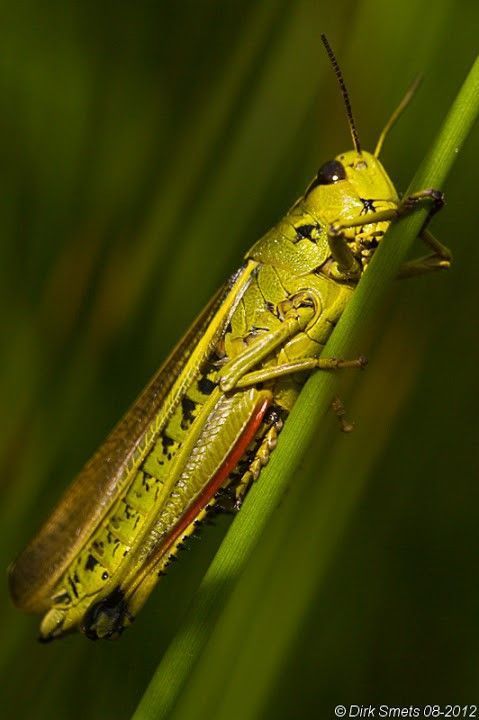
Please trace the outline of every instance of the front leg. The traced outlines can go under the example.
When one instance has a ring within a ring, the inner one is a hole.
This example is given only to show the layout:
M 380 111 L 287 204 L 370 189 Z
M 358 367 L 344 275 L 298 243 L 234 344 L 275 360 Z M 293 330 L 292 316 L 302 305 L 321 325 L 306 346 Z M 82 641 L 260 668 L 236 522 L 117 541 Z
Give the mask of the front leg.
M 362 267 L 349 246 L 344 230 L 345 232 L 350 226 L 345 224 L 341 225 L 337 223 L 331 225 L 328 229 L 328 242 L 332 256 L 336 263 L 331 273 L 331 277 L 336 280 L 358 280 L 362 272 Z
M 420 235 L 424 232 L 435 214 L 444 207 L 445 201 L 445 197 L 443 192 L 433 188 L 427 188 L 416 192 L 402 199 L 398 209 L 399 215 L 405 215 L 409 214 L 425 203 L 430 203 L 429 210 L 425 221 L 422 227 Z
M 452 254 L 450 250 L 432 235 L 429 230 L 423 229 L 419 236 L 426 246 L 432 250 L 432 253 L 426 256 L 403 263 L 398 273 L 397 277 L 401 279 L 428 273 L 434 271 L 449 269 L 452 262 Z
M 432 250 L 432 254 L 404 264 L 397 275 L 401 278 L 449 268 L 452 260 L 452 255 L 449 249 L 434 237 L 427 228 L 432 218 L 445 204 L 444 193 L 431 187 L 407 196 L 401 200 L 397 207 L 360 215 L 345 222 L 332 223 L 328 231 L 328 240 L 332 254 L 338 266 L 333 272 L 333 278 L 341 280 L 358 279 L 361 274 L 361 266 L 349 246 L 345 233 L 352 228 L 358 228 L 381 222 L 390 222 L 410 213 L 425 203 L 430 204 L 430 208 L 425 221 L 419 235 L 423 242 Z
M 363 356 L 359 356 L 358 358 L 347 360 L 335 358 L 314 357 L 300 359 L 274 366 L 267 367 L 256 371 L 250 372 L 242 376 L 236 383 L 235 388 L 243 388 L 272 380 L 294 374 L 308 372 L 316 369 L 321 370 L 336 370 L 346 368 L 356 368 L 363 369 L 367 364 L 367 359 Z

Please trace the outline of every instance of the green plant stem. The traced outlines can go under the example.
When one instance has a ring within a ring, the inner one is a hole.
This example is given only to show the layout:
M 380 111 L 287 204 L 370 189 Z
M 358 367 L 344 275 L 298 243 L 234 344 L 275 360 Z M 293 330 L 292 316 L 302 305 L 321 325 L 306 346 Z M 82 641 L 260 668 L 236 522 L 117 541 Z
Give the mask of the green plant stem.
M 208 571 L 194 599 L 189 613 L 182 627 L 165 654 L 134 716 L 135 720 L 168 717 L 206 643 L 214 631 L 217 619 L 230 594 L 233 583 L 244 567 L 287 486 L 317 431 L 318 423 L 328 409 L 335 390 L 336 380 L 334 372 L 317 372 L 308 380 L 284 428 L 279 445 L 261 479 L 251 491 Z M 415 240 L 428 211 L 421 209 L 393 224 L 381 244 L 324 350 L 324 356 L 352 357 L 357 350 L 357 344 Z M 408 194 L 429 187 L 441 188 L 479 112 L 479 59 L 477 59 L 466 79 L 431 150 L 408 188 Z

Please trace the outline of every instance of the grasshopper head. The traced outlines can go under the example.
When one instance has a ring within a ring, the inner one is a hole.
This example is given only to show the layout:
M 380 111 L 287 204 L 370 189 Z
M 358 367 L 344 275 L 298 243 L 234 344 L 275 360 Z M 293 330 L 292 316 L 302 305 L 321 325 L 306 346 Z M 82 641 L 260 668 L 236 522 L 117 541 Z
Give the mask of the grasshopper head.
M 397 206 L 398 196 L 389 177 L 377 157 L 366 151 L 352 150 L 343 153 L 322 165 L 306 193 L 304 200 L 306 207 L 312 214 L 328 224 L 342 223 L 347 225 L 348 221 L 353 221 L 360 216 Z M 352 239 L 361 231 L 357 227 L 345 234 Z
M 333 162 L 342 167 L 345 181 L 349 186 L 344 185 L 343 191 L 359 198 L 397 202 L 398 197 L 394 187 L 382 164 L 377 157 L 366 151 L 352 150 L 337 156 Z M 322 169 L 318 170 L 318 177 Z
M 320 214 L 333 215 L 332 220 L 340 219 L 340 208 L 359 213 L 363 204 L 363 200 L 372 201 L 382 201 L 396 203 L 398 198 L 395 188 L 378 158 L 366 151 L 351 150 L 339 155 L 333 160 L 325 162 L 319 169 L 315 178 L 307 190 L 306 196 L 317 211 L 321 208 Z
M 350 250 L 364 270 L 390 223 L 390 219 L 377 219 L 378 213 L 391 210 L 397 207 L 399 200 L 396 190 L 378 158 L 366 151 L 356 149 L 339 154 L 335 159 L 323 164 L 309 187 L 303 200 L 303 206 L 307 213 L 318 220 L 320 225 L 328 229 L 339 228 L 342 236 L 348 243 Z

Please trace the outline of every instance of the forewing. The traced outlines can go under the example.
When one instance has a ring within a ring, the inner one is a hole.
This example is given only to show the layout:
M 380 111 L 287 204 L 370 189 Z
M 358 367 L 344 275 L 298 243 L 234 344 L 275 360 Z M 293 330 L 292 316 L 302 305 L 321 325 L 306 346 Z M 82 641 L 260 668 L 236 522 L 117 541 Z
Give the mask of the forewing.
M 169 408 L 173 409 L 182 391 L 201 362 L 224 332 L 232 313 L 245 289 L 252 271 L 252 264 L 248 263 L 218 291 L 132 406 L 119 422 L 96 453 L 77 476 L 40 530 L 11 567 L 9 573 L 10 591 L 16 605 L 28 611 L 41 612 L 49 605 L 49 594 L 71 559 L 81 548 L 109 509 L 130 476 L 131 472 L 161 428 L 160 417 L 167 421 Z

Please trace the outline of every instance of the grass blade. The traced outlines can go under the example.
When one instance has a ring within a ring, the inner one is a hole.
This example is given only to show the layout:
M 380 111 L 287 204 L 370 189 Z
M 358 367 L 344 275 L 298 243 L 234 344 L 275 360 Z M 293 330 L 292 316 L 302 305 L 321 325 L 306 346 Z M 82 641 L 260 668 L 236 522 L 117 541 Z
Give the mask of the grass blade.
M 230 679 L 231 666 L 223 660 L 220 633 L 212 629 L 236 579 L 244 567 L 299 463 L 307 450 L 321 418 L 327 410 L 335 388 L 336 380 L 333 373 L 316 373 L 307 383 L 283 431 L 280 444 L 262 478 L 261 483 L 254 487 L 203 581 L 181 632 L 177 636 L 162 660 L 134 716 L 136 720 L 166 717 L 188 678 L 188 687 L 180 700 L 177 716 L 186 717 L 211 716 L 212 706 L 224 679 Z M 325 355 L 348 357 L 357 352 L 357 343 L 413 243 L 425 218 L 426 210 L 420 210 L 394 224 L 380 247 L 325 349 Z M 441 187 L 479 112 L 479 60 L 476 60 L 458 95 L 430 152 L 412 181 L 408 193 L 427 187 Z M 210 667 L 221 668 L 226 678 L 215 675 L 213 695 L 205 696 L 205 689 L 212 687 L 207 681 Z M 285 630 L 283 646 L 287 646 L 289 635 L 296 626 L 293 617 Z M 244 625 L 237 622 L 237 616 L 231 609 L 231 617 L 235 617 L 236 636 L 240 643 Z M 225 618 L 234 604 L 234 595 L 226 607 Z M 204 648 L 203 663 L 194 668 Z

